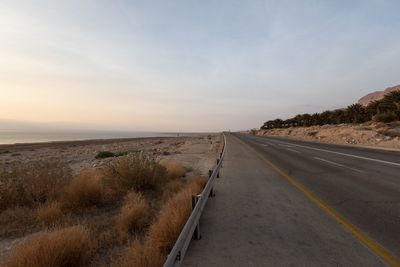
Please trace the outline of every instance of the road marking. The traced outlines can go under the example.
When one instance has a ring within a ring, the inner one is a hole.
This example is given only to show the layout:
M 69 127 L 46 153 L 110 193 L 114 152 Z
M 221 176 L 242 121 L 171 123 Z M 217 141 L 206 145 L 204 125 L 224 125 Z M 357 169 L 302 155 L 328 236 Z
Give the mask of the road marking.
M 294 146 L 286 144 L 280 143 L 278 143 L 279 146 L 288 147 L 292 147 Z
M 336 166 L 345 168 L 358 172 L 363 173 L 367 173 L 365 172 L 355 168 L 349 167 L 345 165 L 341 164 L 331 161 L 321 158 L 317 157 L 315 157 L 313 158 L 323 162 L 331 164 Z
M 284 178 L 290 183 L 294 186 L 313 202 L 341 225 L 349 232 L 355 237 L 371 251 L 381 258 L 380 259 L 388 265 L 392 267 L 400 267 L 400 260 L 393 255 L 382 246 L 370 238 L 359 229 L 344 218 L 331 208 L 315 195 L 298 182 L 293 178 L 283 171 L 259 152 L 238 137 L 234 136 L 243 144 L 255 152 L 258 157 L 264 162 L 270 166 L 274 171 Z
M 265 142 L 258 142 L 256 139 L 255 142 L 256 143 L 259 145 L 267 147 L 268 146 L 272 146 L 274 145 L 268 142 L 263 141 Z
M 306 148 L 318 151 L 321 151 L 334 154 L 350 157 L 366 160 L 382 163 L 391 165 L 398 166 L 400 167 L 400 163 L 397 163 L 389 161 L 380 160 L 366 157 L 358 156 L 350 154 L 333 151 L 324 149 L 320 149 L 302 145 L 294 144 L 290 144 L 290 145 L 299 147 Z
M 298 151 L 290 148 L 286 148 L 286 150 L 294 152 L 299 154 L 302 153 Z

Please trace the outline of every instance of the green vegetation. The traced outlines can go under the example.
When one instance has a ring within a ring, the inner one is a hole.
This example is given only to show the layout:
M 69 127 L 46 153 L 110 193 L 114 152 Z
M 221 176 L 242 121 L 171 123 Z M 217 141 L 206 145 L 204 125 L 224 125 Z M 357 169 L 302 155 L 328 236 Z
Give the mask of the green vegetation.
M 123 156 L 128 154 L 128 152 L 117 152 L 113 153 L 115 152 L 105 151 L 100 151 L 96 156 L 95 158 L 98 159 L 100 159 L 112 157 L 118 157 Z
M 392 122 L 400 119 L 400 91 L 395 91 L 388 94 L 381 100 L 371 102 L 368 106 L 365 107 L 359 104 L 352 104 L 345 109 L 341 109 L 330 111 L 325 111 L 321 113 L 309 114 L 299 114 L 292 118 L 286 120 L 276 119 L 265 122 L 261 129 L 271 129 L 278 128 L 299 127 L 301 126 L 306 127 L 317 125 L 351 123 L 361 123 L 373 120 L 377 122 Z

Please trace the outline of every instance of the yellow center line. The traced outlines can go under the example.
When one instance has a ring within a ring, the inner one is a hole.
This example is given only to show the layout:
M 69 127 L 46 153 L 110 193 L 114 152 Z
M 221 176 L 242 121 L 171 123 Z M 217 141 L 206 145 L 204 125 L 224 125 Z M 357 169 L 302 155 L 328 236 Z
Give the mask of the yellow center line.
M 236 138 L 243 144 L 255 152 L 258 157 L 264 162 L 270 166 L 274 171 L 287 180 L 313 202 L 334 219 L 363 244 L 384 261 L 388 265 L 392 267 L 400 267 L 400 260 L 393 255 L 382 246 L 370 238 L 359 229 L 344 218 L 331 208 L 315 195 L 298 182 L 293 178 L 283 171 L 259 152 L 239 138 L 234 136 Z

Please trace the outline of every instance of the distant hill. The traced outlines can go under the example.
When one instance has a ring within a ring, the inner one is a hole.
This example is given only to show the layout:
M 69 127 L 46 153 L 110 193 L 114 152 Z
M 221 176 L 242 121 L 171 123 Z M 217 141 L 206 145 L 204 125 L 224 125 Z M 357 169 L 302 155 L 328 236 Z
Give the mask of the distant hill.
M 395 91 L 400 90 L 400 85 L 397 85 L 397 86 L 386 88 L 385 90 L 381 91 L 377 91 L 366 95 L 358 100 L 358 103 L 364 106 L 367 106 L 370 102 L 382 99 L 385 95 L 393 91 Z

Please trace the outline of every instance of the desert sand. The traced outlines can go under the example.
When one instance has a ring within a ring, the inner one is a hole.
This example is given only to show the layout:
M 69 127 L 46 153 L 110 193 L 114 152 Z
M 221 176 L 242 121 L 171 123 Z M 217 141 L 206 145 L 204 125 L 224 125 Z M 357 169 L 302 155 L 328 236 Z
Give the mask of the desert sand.
M 92 168 L 100 168 L 115 158 L 96 159 L 96 155 L 102 151 L 129 153 L 143 152 L 154 156 L 161 160 L 165 158 L 177 160 L 181 164 L 186 167 L 193 169 L 192 175 L 205 175 L 215 162 L 220 139 L 220 135 L 198 135 L 196 136 L 170 137 L 138 138 L 128 139 L 116 139 L 76 141 L 25 144 L 5 145 L 0 145 L 0 168 L 6 169 L 15 164 L 22 164 L 32 161 L 40 160 L 47 161 L 51 160 L 67 162 L 76 173 L 83 169 Z

